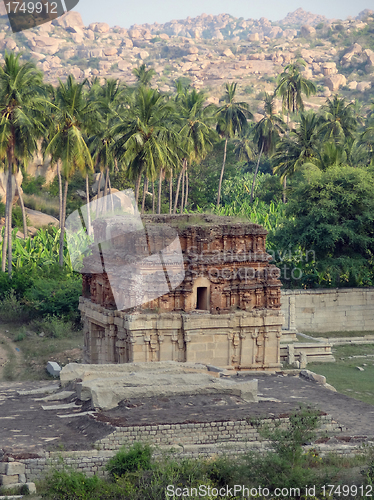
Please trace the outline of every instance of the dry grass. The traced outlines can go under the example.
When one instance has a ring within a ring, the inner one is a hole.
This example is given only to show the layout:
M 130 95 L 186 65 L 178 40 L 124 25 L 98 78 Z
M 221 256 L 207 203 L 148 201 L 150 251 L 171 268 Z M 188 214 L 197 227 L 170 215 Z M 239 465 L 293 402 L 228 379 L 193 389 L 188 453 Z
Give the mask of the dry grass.
M 34 210 L 40 211 L 47 214 L 55 217 L 59 217 L 59 203 L 58 199 L 49 197 L 49 196 L 43 193 L 41 195 L 29 194 L 24 193 L 23 197 L 25 206 Z

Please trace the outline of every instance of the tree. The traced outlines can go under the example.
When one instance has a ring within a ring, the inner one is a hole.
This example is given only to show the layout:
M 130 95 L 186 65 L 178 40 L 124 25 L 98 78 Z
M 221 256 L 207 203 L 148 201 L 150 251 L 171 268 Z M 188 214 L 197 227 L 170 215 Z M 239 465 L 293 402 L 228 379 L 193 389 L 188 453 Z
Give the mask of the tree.
M 67 198 L 69 179 L 76 169 L 84 172 L 87 167 L 93 169 L 93 161 L 87 143 L 86 131 L 94 127 L 95 123 L 99 120 L 96 104 L 88 99 L 85 93 L 86 80 L 78 84 L 72 75 L 68 76 L 66 84 L 60 81 L 56 93 L 55 110 L 54 108 L 55 116 L 54 120 L 55 128 L 51 135 L 51 139 L 45 153 L 50 153 L 53 160 L 57 161 L 61 160 L 61 168 L 64 179 L 64 192 L 62 202 L 62 220 L 60 220 L 60 232 L 59 265 L 63 267 L 63 252 Z
M 154 69 L 152 68 L 151 68 L 147 70 L 145 64 L 143 64 L 138 68 L 134 68 L 132 72 L 136 77 L 139 85 L 148 86 L 149 86 L 150 83 L 153 77 L 156 73 Z
M 11 225 L 12 215 L 12 180 L 16 163 L 31 157 L 37 148 L 37 139 L 42 136 L 45 130 L 43 117 L 48 103 L 44 86 L 42 73 L 36 69 L 35 65 L 29 62 L 21 64 L 19 60 L 20 55 L 9 54 L 5 53 L 5 63 L 0 68 L 0 159 L 7 161 L 8 169 L 8 177 L 6 195 L 6 222 L 7 234 L 3 241 L 8 244 L 8 277 L 12 277 L 12 229 Z M 2 270 L 5 271 L 5 261 L 3 257 Z M 6 249 L 3 243 L 3 256 L 5 256 Z
M 304 252 L 315 252 L 315 267 L 320 276 L 320 282 L 333 286 L 360 286 L 373 284 L 374 278 L 373 260 L 374 248 L 374 200 L 372 194 L 374 179 L 373 172 L 366 168 L 356 168 L 348 166 L 331 166 L 325 172 L 317 169 L 304 172 L 287 206 L 285 223 L 276 232 L 274 240 L 278 248 L 295 250 L 299 248 Z
M 113 127 L 112 134 L 114 138 L 113 151 L 119 162 L 124 164 L 129 178 L 135 182 L 135 200 L 138 205 L 140 183 L 141 177 L 144 172 L 152 182 L 165 166 L 175 166 L 179 160 L 175 152 L 178 141 L 178 137 L 173 125 L 174 108 L 172 103 L 163 95 L 159 91 L 140 86 L 131 97 L 129 106 L 120 118 L 120 122 Z
M 90 130 L 90 136 L 88 141 L 92 157 L 95 165 L 99 167 L 100 171 L 100 175 L 98 185 L 97 200 L 99 200 L 101 194 L 100 190 L 102 175 L 105 170 L 104 196 L 106 196 L 110 183 L 109 172 L 114 170 L 116 163 L 116 159 L 113 153 L 113 148 L 114 138 L 112 134 L 114 125 L 118 123 L 120 114 L 126 101 L 126 91 L 125 87 L 121 86 L 119 80 L 112 79 L 108 79 L 103 86 L 99 86 L 93 85 L 90 90 L 88 98 L 96 106 L 101 119 L 96 121 L 94 129 Z M 86 172 L 86 184 L 88 184 L 88 172 Z M 99 201 L 97 201 L 97 207 L 99 207 Z
M 316 93 L 317 90 L 313 82 L 303 77 L 301 73 L 301 68 L 307 66 L 304 60 L 298 60 L 297 61 L 286 66 L 284 71 L 279 76 L 276 89 L 274 94 L 281 96 L 283 107 L 287 112 L 287 128 L 289 125 L 289 117 L 290 113 L 294 113 L 300 111 L 304 111 L 304 105 L 302 97 L 303 93 L 307 97 Z
M 315 94 L 317 90 L 314 83 L 304 78 L 301 73 L 301 68 L 306 66 L 305 61 L 299 59 L 295 62 L 291 63 L 285 67 L 285 71 L 280 74 L 278 80 L 278 84 L 274 94 L 280 95 L 282 99 L 283 109 L 287 109 L 287 129 L 289 129 L 289 114 L 297 112 L 304 111 L 304 105 L 302 97 L 303 93 L 308 98 L 311 94 Z M 283 201 L 286 202 L 286 176 L 283 177 L 284 188 Z
M 236 102 L 235 98 L 237 83 L 225 83 L 225 95 L 220 99 L 226 103 L 220 107 L 217 112 L 217 118 L 218 120 L 216 129 L 220 136 L 225 138 L 224 154 L 218 189 L 217 206 L 218 208 L 220 204 L 222 181 L 225 167 L 228 139 L 233 137 L 237 134 L 241 133 L 243 129 L 247 126 L 247 120 L 253 118 L 252 114 L 249 110 L 249 105 L 245 102 Z
M 275 150 L 276 145 L 279 139 L 279 135 L 284 132 L 284 121 L 274 113 L 274 103 L 275 95 L 265 94 L 264 107 L 264 117 L 254 126 L 254 141 L 257 145 L 259 153 L 253 180 L 250 198 L 250 203 L 253 203 L 254 190 L 259 166 L 262 154 L 272 155 Z
M 345 98 L 340 97 L 336 94 L 332 99 L 327 99 L 325 105 L 321 107 L 322 116 L 320 121 L 321 125 L 320 132 L 324 140 L 334 140 L 337 142 L 344 143 L 345 139 L 352 138 L 357 128 L 358 122 L 355 111 L 355 106 L 353 102 L 347 104 Z
M 217 134 L 212 127 L 215 120 L 214 114 L 215 108 L 211 106 L 204 106 L 206 95 L 202 92 L 198 92 L 194 89 L 190 90 L 187 88 L 182 89 L 179 84 L 177 88 L 178 92 L 176 98 L 178 113 L 182 120 L 182 126 L 179 134 L 181 138 L 183 152 L 182 167 L 178 179 L 173 212 L 175 215 L 178 202 L 181 178 L 185 175 L 186 187 L 186 197 L 182 188 L 181 214 L 187 204 L 188 190 L 188 164 L 192 162 L 199 163 L 212 150 L 214 142 L 217 138 Z
M 273 172 L 280 175 L 283 180 L 285 176 L 294 174 L 300 166 L 306 163 L 313 163 L 319 160 L 319 135 L 318 116 L 312 111 L 301 113 L 299 126 L 295 131 L 291 131 L 289 135 L 284 137 L 278 144 L 272 159 L 274 165 Z

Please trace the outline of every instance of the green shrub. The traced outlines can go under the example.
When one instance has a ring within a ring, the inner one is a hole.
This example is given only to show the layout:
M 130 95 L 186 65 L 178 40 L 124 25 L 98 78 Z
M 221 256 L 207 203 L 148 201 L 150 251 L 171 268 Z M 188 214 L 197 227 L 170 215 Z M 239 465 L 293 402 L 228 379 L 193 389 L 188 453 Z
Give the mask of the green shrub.
M 28 311 L 23 304 L 20 303 L 16 296 L 16 292 L 12 289 L 4 293 L 3 298 L 0 302 L 0 320 L 7 322 L 13 322 L 26 321 L 29 317 Z
M 14 342 L 19 342 L 25 339 L 26 338 L 26 334 L 23 330 L 22 332 L 19 332 L 14 339 Z
M 139 470 L 147 470 L 151 469 L 152 448 L 149 445 L 140 443 L 135 443 L 130 449 L 123 448 L 113 457 L 109 461 L 106 467 L 112 477 L 118 477 L 123 475 L 127 472 L 135 472 Z
M 102 480 L 101 481 L 97 476 L 89 477 L 82 473 L 71 470 L 69 471 L 65 469 L 61 471 L 57 470 L 53 470 L 51 474 L 46 478 L 43 490 L 47 490 L 47 494 L 42 493 L 42 497 L 52 500 L 91 500 L 98 497 L 94 496 Z
M 0 272 L 0 302 L 9 294 L 10 290 L 14 291 L 18 300 L 24 295 L 25 291 L 31 288 L 32 284 L 32 277 L 27 273 L 23 270 L 14 270 L 11 281 L 9 280 L 7 272 Z
M 250 484 L 260 483 L 265 484 L 272 490 L 276 488 L 296 488 L 306 484 L 320 484 L 321 478 L 313 468 L 309 468 L 310 457 L 304 453 L 302 446 L 315 439 L 315 432 L 320 420 L 319 411 L 305 406 L 300 406 L 299 410 L 295 410 L 289 414 L 289 421 L 287 425 L 280 423 L 273 429 L 260 424 L 257 429 L 262 437 L 270 440 L 274 451 L 269 452 L 262 456 L 255 453 L 248 454 L 245 458 L 246 464 L 239 473 L 245 476 Z
M 66 332 L 71 332 L 72 328 L 71 322 L 66 321 L 62 318 L 48 314 L 46 316 L 40 319 L 35 319 L 30 323 L 30 327 L 37 332 L 43 332 L 47 337 L 56 338 L 62 338 L 67 336 Z
M 29 194 L 39 194 L 41 190 L 45 184 L 46 180 L 43 176 L 33 177 L 29 175 L 25 172 L 24 175 L 22 183 L 22 188 L 24 193 Z
M 37 314 L 42 316 L 46 315 L 63 317 L 67 316 L 74 320 L 78 310 L 79 298 L 82 288 L 80 276 L 78 279 L 66 279 L 50 278 L 52 279 L 41 278 L 33 280 L 33 287 L 26 291 L 24 296 L 29 306 L 33 308 Z

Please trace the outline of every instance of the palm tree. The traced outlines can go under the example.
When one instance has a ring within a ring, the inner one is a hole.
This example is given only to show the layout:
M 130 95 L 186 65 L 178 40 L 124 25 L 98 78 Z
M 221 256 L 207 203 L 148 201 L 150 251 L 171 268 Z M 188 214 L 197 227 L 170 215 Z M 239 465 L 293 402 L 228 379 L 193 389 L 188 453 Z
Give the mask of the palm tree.
M 92 131 L 88 141 L 92 157 L 96 166 L 100 168 L 100 177 L 99 177 L 97 198 L 99 199 L 101 195 L 100 189 L 103 172 L 105 171 L 104 196 L 106 195 L 110 185 L 109 171 L 113 171 L 115 167 L 116 159 L 113 153 L 113 145 L 114 139 L 112 135 L 113 126 L 120 120 L 119 116 L 126 100 L 126 89 L 120 84 L 119 80 L 112 79 L 108 79 L 103 86 L 98 87 L 94 85 L 90 88 L 89 99 L 94 105 L 96 103 L 97 109 L 100 114 L 100 120 L 95 123 L 95 127 Z M 88 172 L 86 172 L 86 184 L 88 184 Z M 96 206 L 99 207 L 99 201 Z
M 151 68 L 147 70 L 145 64 L 143 64 L 138 68 L 134 68 L 132 72 L 136 77 L 137 79 L 138 85 L 149 86 L 150 83 L 153 77 L 156 73 L 154 69 L 152 68 Z
M 66 83 L 60 82 L 56 93 L 55 116 L 55 129 L 52 134 L 46 153 L 50 153 L 54 161 L 61 161 L 62 174 L 64 178 L 64 192 L 62 202 L 62 218 L 59 223 L 61 228 L 60 235 L 59 262 L 61 268 L 63 265 L 63 251 L 66 207 L 69 179 L 76 169 L 83 171 L 88 167 L 93 169 L 93 161 L 86 141 L 85 132 L 94 126 L 99 117 L 95 103 L 89 100 L 85 94 L 86 79 L 81 83 L 77 83 L 72 75 L 69 75 Z
M 313 82 L 302 77 L 301 68 L 307 66 L 304 60 L 298 60 L 297 61 L 286 66 L 284 71 L 279 76 L 276 89 L 274 94 L 281 96 L 282 99 L 283 109 L 287 110 L 287 129 L 289 125 L 289 117 L 290 113 L 296 113 L 294 112 L 304 111 L 304 105 L 302 97 L 303 93 L 307 97 L 316 93 L 317 89 Z
M 307 66 L 304 60 L 300 59 L 295 62 L 290 64 L 285 67 L 285 71 L 280 74 L 278 80 L 278 84 L 274 94 L 280 95 L 282 99 L 283 109 L 287 109 L 287 133 L 288 135 L 289 123 L 289 116 L 291 112 L 293 113 L 305 110 L 302 95 L 303 94 L 307 97 L 316 93 L 317 89 L 314 83 L 302 77 L 301 68 Z M 284 186 L 283 191 L 283 202 L 286 203 L 286 184 L 287 186 L 286 176 L 283 176 L 283 182 Z
M 322 114 L 321 121 L 321 134 L 324 140 L 328 140 L 332 139 L 339 142 L 344 143 L 345 139 L 352 138 L 357 128 L 358 122 L 355 110 L 355 104 L 351 102 L 347 104 L 345 98 L 336 95 L 331 99 L 327 99 L 325 104 L 321 109 Z
M 253 180 L 250 198 L 250 203 L 252 203 L 254 194 L 255 183 L 262 154 L 270 155 L 274 153 L 276 145 L 279 139 L 279 135 L 284 132 L 284 121 L 274 113 L 274 103 L 275 95 L 270 95 L 266 93 L 264 101 L 264 117 L 254 126 L 254 141 L 257 145 L 259 153 Z
M 37 147 L 37 139 L 42 136 L 45 129 L 43 123 L 43 110 L 45 116 L 45 110 L 48 103 L 43 84 L 43 75 L 32 63 L 28 62 L 21 64 L 19 60 L 20 55 L 9 54 L 5 53 L 4 65 L 0 67 L 0 159 L 7 161 L 8 173 L 6 196 L 6 221 L 7 233 L 4 238 L 3 245 L 3 255 L 2 270 L 5 271 L 5 265 L 6 241 L 8 246 L 8 275 L 11 279 L 12 271 L 12 233 L 11 229 L 12 211 L 12 180 L 16 163 L 31 158 Z
M 182 190 L 182 196 L 180 212 L 182 212 L 188 201 L 188 164 L 194 161 L 198 163 L 205 158 L 208 152 L 212 150 L 214 141 L 217 139 L 217 134 L 212 127 L 215 120 L 214 113 L 216 107 L 208 106 L 204 106 L 206 95 L 202 92 L 198 92 L 194 89 L 190 91 L 188 88 L 177 87 L 178 92 L 176 98 L 178 113 L 182 120 L 184 121 L 179 134 L 181 138 L 183 152 L 182 167 L 178 179 L 176 190 L 173 213 L 175 214 L 177 209 L 181 178 L 183 183 Z M 184 191 L 184 179 L 186 187 L 186 197 Z
M 252 114 L 249 110 L 249 105 L 245 102 L 235 102 L 235 96 L 237 83 L 225 83 L 225 95 L 220 99 L 226 103 L 220 107 L 217 112 L 217 116 L 218 120 L 216 129 L 221 137 L 225 137 L 224 154 L 218 189 L 217 204 L 217 208 L 220 204 L 221 192 L 222 183 L 226 160 L 228 139 L 233 137 L 237 134 L 241 133 L 243 129 L 247 126 L 247 120 L 253 118 Z
M 289 136 L 284 137 L 278 144 L 275 152 L 273 156 L 273 161 L 274 165 L 273 172 L 281 175 L 281 180 L 287 175 L 292 175 L 299 167 L 305 163 L 312 163 L 319 160 L 319 117 L 312 111 L 301 113 L 299 127 L 294 131 L 290 132 Z
M 114 138 L 113 151 L 119 162 L 124 163 L 128 175 L 135 183 L 135 200 L 138 205 L 140 183 L 141 177 L 145 171 L 149 179 L 154 181 L 156 177 L 165 166 L 175 166 L 179 159 L 175 152 L 178 141 L 178 137 L 172 125 L 174 110 L 172 103 L 167 100 L 166 96 L 161 94 L 158 90 L 150 89 L 141 85 L 130 98 L 130 104 L 121 117 L 119 123 L 113 127 L 111 134 Z

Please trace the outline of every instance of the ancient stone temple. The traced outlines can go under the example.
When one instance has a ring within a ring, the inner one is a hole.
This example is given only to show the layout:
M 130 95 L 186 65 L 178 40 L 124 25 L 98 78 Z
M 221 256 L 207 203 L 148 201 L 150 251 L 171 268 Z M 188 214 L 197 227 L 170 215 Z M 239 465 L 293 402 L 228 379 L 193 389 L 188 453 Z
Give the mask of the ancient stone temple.
M 280 308 L 280 291 L 279 270 L 269 263 L 270 257 L 265 251 L 266 231 L 261 226 L 231 218 L 208 215 L 142 216 L 142 229 L 128 221 L 126 232 L 120 230 L 121 218 L 99 219 L 94 222 L 95 241 L 105 242 L 92 246 L 92 253 L 83 260 L 83 292 L 79 305 L 84 326 L 84 360 L 89 363 L 117 363 L 172 360 L 183 362 L 196 362 L 240 369 L 268 370 L 280 367 L 280 341 L 283 318 Z

